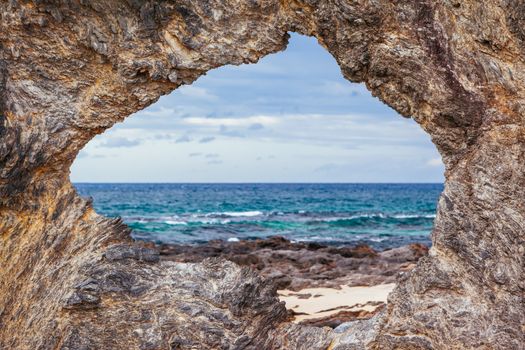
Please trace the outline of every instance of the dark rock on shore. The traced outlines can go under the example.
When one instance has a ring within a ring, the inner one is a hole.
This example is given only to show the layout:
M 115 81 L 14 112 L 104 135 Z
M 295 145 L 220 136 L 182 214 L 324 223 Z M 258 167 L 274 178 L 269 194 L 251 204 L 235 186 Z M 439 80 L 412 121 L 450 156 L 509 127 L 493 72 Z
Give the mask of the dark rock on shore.
M 358 320 L 362 320 L 369 319 L 384 309 L 385 304 L 380 302 L 376 302 L 378 307 L 374 311 L 363 310 L 365 309 L 355 311 L 349 310 L 342 310 L 338 312 L 325 317 L 318 318 L 305 320 L 299 322 L 299 324 L 320 327 L 329 327 L 334 329 L 344 323 L 353 321 Z
M 351 286 L 369 286 L 381 284 L 394 283 L 399 273 L 411 270 L 419 259 L 428 254 L 428 246 L 416 243 L 379 252 L 366 245 L 344 246 L 325 245 L 313 242 L 293 242 L 283 237 L 275 236 L 266 239 L 246 240 L 235 242 L 228 242 L 220 240 L 213 240 L 205 244 L 191 245 L 166 244 L 158 246 L 162 260 L 183 263 L 200 263 L 209 258 L 223 258 L 242 266 L 248 266 L 257 271 L 279 290 L 284 289 L 298 291 L 307 288 L 321 287 L 338 288 L 344 285 Z M 304 320 L 298 323 L 303 325 L 334 328 L 346 322 L 357 320 L 369 319 L 384 308 L 385 304 L 379 301 L 372 311 L 363 309 L 353 310 L 339 310 L 327 316 Z M 310 294 L 295 294 L 300 299 L 317 297 Z M 292 320 L 296 314 L 291 308 L 288 315 Z
M 311 287 L 325 287 L 338 288 L 342 285 L 355 286 L 367 286 L 395 282 L 398 273 L 411 270 L 417 261 L 428 252 L 428 247 L 421 244 L 413 244 L 380 252 L 365 245 L 349 246 L 330 246 L 317 243 L 294 243 L 282 237 L 276 236 L 267 239 L 247 240 L 236 242 L 227 242 L 219 240 L 214 240 L 202 245 L 159 245 L 161 259 L 179 262 L 200 262 L 209 257 L 221 257 L 243 266 L 248 266 L 258 270 L 260 274 L 273 282 L 278 289 L 288 289 L 296 291 Z

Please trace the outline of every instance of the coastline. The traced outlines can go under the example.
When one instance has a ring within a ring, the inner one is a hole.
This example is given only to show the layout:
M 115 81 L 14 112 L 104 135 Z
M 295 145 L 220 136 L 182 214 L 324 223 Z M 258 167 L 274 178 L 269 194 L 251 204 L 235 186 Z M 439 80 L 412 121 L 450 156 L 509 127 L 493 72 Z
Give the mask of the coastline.
M 342 323 L 341 319 L 348 321 L 354 319 L 364 319 L 372 316 L 383 308 L 387 301 L 387 297 L 396 285 L 393 283 L 370 286 L 361 286 L 349 287 L 344 285 L 339 288 L 307 288 L 296 292 L 288 290 L 282 290 L 278 291 L 280 300 L 285 302 L 287 309 L 293 311 L 294 316 L 293 323 L 329 326 L 335 327 Z
M 381 251 L 377 251 L 366 245 L 347 245 L 333 246 L 316 243 L 294 243 L 280 236 L 274 236 L 266 239 L 246 240 L 235 242 L 216 240 L 200 245 L 167 244 L 159 245 L 161 259 L 182 262 L 199 262 L 207 258 L 220 257 L 257 270 L 262 276 L 273 283 L 281 301 L 285 302 L 291 319 L 297 323 L 335 328 L 342 323 L 358 319 L 370 318 L 384 307 L 388 293 L 393 289 L 398 275 L 410 271 L 421 257 L 427 254 L 429 248 L 424 245 L 417 243 Z

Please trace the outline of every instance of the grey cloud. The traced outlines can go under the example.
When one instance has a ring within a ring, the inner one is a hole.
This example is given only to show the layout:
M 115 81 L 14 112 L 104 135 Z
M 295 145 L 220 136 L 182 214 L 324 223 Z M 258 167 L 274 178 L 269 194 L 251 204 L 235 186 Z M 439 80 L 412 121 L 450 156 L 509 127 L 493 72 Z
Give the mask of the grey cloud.
M 223 163 L 222 161 L 218 160 L 212 160 L 208 162 L 208 164 L 213 165 L 218 165 Z
M 133 147 L 138 145 L 142 142 L 141 141 L 137 139 L 133 140 L 123 137 L 117 137 L 113 138 L 110 138 L 106 141 L 100 144 L 100 147 L 112 148 L 127 147 Z
M 215 140 L 215 137 L 204 137 L 199 140 L 199 143 L 207 143 L 211 142 Z
M 202 153 L 196 152 L 192 153 L 191 153 L 187 156 L 192 157 L 197 157 L 202 155 Z
M 173 136 L 169 134 L 158 134 L 154 135 L 153 139 L 158 140 L 169 140 L 173 138 Z
M 184 135 L 180 137 L 175 140 L 175 143 L 181 143 L 190 142 L 191 140 L 191 139 L 188 135 Z
M 397 118 L 395 112 L 371 96 L 364 85 L 353 85 L 343 79 L 339 68 L 331 56 L 324 51 L 313 38 L 301 37 L 293 33 L 288 48 L 284 53 L 270 56 L 255 65 L 227 66 L 214 70 L 194 83 L 219 97 L 215 100 L 199 101 L 180 93 L 180 89 L 161 99 L 154 105 L 106 132 L 94 145 L 100 144 L 113 137 L 124 136 L 141 140 L 144 145 L 158 136 L 158 142 L 171 136 L 170 142 L 192 142 L 171 145 L 181 148 L 187 160 L 202 163 L 224 160 L 224 166 L 217 166 L 202 179 L 214 181 L 215 172 L 228 171 L 238 162 L 249 178 L 274 180 L 279 175 L 283 181 L 293 181 L 296 175 L 292 172 L 276 175 L 274 170 L 287 160 L 310 170 L 319 167 L 315 179 L 326 180 L 345 179 L 370 180 L 356 164 L 365 163 L 367 154 L 376 163 L 382 163 L 379 157 L 384 155 L 384 163 L 393 164 L 390 158 L 404 151 L 413 160 L 415 151 L 425 151 L 418 169 L 441 176 L 442 168 L 427 165 L 428 160 L 439 156 L 427 136 L 415 126 L 414 121 Z M 185 118 L 248 118 L 252 116 L 266 116 L 275 118 L 277 122 L 268 124 L 263 119 L 229 123 L 221 122 L 188 123 Z M 238 145 L 227 158 L 204 158 L 208 152 L 219 152 L 214 146 L 222 141 Z M 78 158 L 92 159 L 94 153 L 126 153 L 127 148 L 88 148 L 89 155 L 80 154 Z M 304 144 L 318 148 L 319 154 L 310 154 L 304 158 L 293 158 L 294 153 L 306 153 Z M 141 158 L 127 155 L 131 162 L 142 162 L 149 165 L 148 152 L 140 152 Z M 122 180 L 129 175 L 115 163 L 111 169 L 105 169 L 104 173 L 122 173 Z M 247 156 L 253 162 L 262 155 L 259 165 L 266 163 L 263 170 L 242 161 Z M 179 170 L 186 179 L 193 179 L 194 175 L 189 166 Z M 384 170 L 376 177 L 388 181 L 394 180 L 393 175 Z M 112 134 L 122 128 L 136 129 L 137 134 Z M 206 150 L 190 147 L 212 141 L 216 137 L 216 143 L 208 145 Z M 242 148 L 256 143 L 254 153 L 247 154 Z M 351 164 L 345 167 L 342 155 L 355 158 Z M 221 130 L 228 136 L 221 136 L 219 127 L 222 123 L 228 128 Z M 245 139 L 229 138 L 244 133 Z M 90 169 L 94 178 L 98 177 L 96 170 Z M 354 151 L 354 144 L 359 146 L 361 152 Z M 199 155 L 189 153 L 201 151 Z M 281 162 L 269 161 L 275 158 Z M 79 159 L 79 163 L 89 160 Z
M 334 81 L 326 81 L 325 83 L 319 86 L 321 91 L 330 95 L 335 96 L 347 96 L 356 97 L 361 94 L 356 90 L 354 85 L 348 82 Z
M 233 130 L 229 130 L 226 126 L 222 125 L 221 125 L 219 131 L 221 135 L 229 136 L 230 137 L 245 137 L 245 135 L 244 135 L 238 131 Z
M 251 125 L 250 125 L 248 129 L 251 130 L 255 131 L 256 130 L 260 130 L 264 129 L 264 126 L 260 123 L 255 123 Z
M 208 158 L 219 158 L 220 156 L 219 154 L 215 153 L 208 153 L 210 154 L 206 154 L 205 157 Z
M 82 151 L 77 155 L 77 158 L 106 158 L 109 156 L 101 154 L 93 154 L 95 155 L 90 154 L 86 153 L 88 152 Z
M 206 117 L 209 118 L 216 118 L 227 117 L 231 117 L 235 115 L 235 113 L 231 111 L 222 110 L 220 113 L 216 111 L 213 111 L 206 114 Z
M 224 131 L 226 132 L 221 132 L 221 135 L 232 137 L 236 137 L 243 138 L 245 137 L 245 135 L 237 131 Z

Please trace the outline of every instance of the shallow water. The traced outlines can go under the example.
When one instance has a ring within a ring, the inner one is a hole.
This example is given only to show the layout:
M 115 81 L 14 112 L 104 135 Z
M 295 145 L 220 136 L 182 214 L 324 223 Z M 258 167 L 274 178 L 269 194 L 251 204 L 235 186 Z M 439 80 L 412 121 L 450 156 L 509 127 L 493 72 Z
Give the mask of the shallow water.
M 313 241 L 331 243 L 365 243 L 380 249 L 402 245 L 412 242 L 430 243 L 429 237 L 435 216 L 437 199 L 443 188 L 443 184 L 88 184 L 75 184 L 81 196 L 93 196 L 95 209 L 102 214 L 113 217 L 120 216 L 133 230 L 134 237 L 138 239 L 166 243 L 181 242 L 194 243 L 217 239 L 233 240 L 281 235 L 296 241 Z

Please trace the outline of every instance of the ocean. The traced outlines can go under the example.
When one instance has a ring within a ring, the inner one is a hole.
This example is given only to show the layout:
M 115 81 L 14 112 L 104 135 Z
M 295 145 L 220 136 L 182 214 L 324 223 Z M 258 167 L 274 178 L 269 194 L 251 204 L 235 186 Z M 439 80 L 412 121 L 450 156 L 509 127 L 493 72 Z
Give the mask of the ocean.
M 443 188 L 443 184 L 114 184 L 102 184 L 76 183 L 76 187 L 81 196 L 93 198 L 96 212 L 111 217 L 121 217 L 132 229 L 134 239 L 166 243 L 202 243 L 215 239 L 234 241 L 241 239 L 252 239 L 278 235 L 283 236 L 293 241 L 319 242 L 327 244 L 367 244 L 377 249 L 385 249 L 416 242 L 430 245 L 430 234 L 435 216 L 437 200 Z

